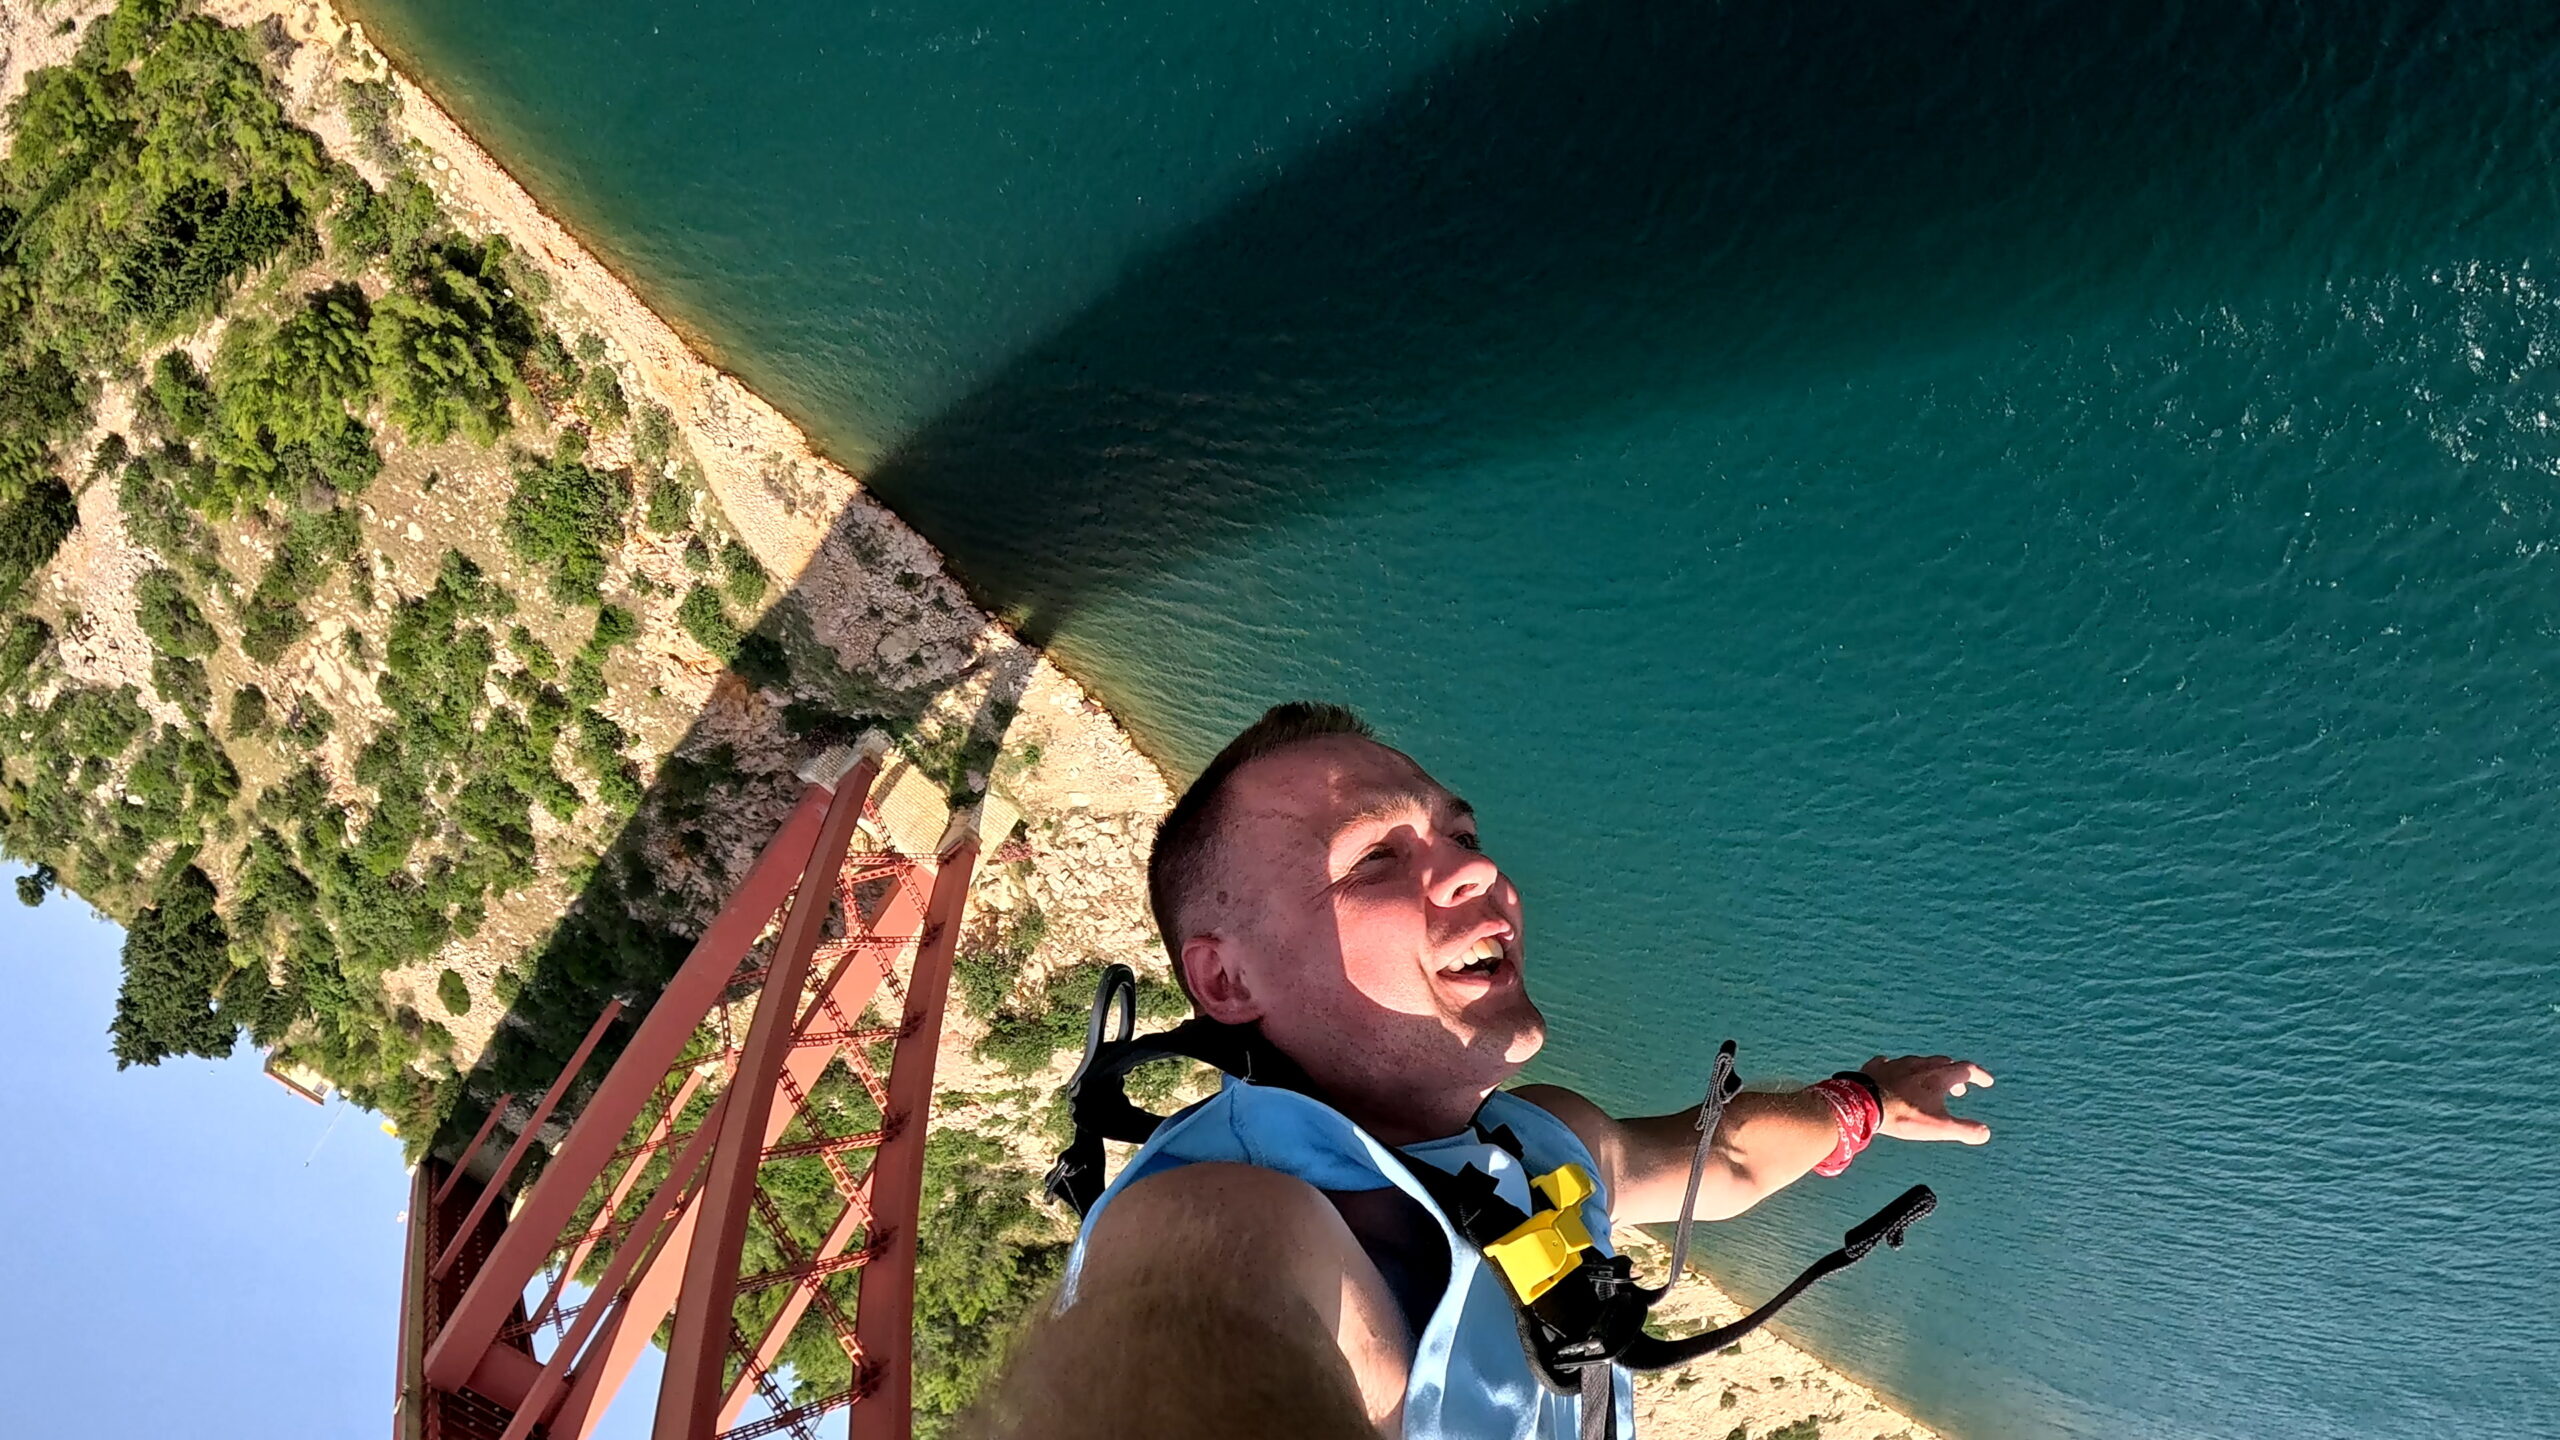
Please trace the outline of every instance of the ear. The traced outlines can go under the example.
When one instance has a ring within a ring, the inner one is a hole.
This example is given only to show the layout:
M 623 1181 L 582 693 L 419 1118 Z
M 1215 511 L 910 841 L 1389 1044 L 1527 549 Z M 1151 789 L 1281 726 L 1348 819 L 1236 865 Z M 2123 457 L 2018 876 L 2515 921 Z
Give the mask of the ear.
M 1262 1017 L 1244 972 L 1242 951 L 1225 937 L 1211 932 L 1188 937 L 1182 946 L 1179 962 L 1201 1012 L 1211 1019 L 1226 1024 L 1246 1024 Z

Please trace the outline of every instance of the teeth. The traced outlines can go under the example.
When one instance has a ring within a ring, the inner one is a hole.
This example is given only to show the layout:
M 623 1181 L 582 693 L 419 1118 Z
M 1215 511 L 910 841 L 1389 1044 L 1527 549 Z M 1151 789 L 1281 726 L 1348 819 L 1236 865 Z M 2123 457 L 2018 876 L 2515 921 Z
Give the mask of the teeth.
M 1472 960 L 1487 960 L 1500 958 L 1504 951 L 1499 941 L 1492 936 L 1479 938 L 1471 947 L 1469 953 Z

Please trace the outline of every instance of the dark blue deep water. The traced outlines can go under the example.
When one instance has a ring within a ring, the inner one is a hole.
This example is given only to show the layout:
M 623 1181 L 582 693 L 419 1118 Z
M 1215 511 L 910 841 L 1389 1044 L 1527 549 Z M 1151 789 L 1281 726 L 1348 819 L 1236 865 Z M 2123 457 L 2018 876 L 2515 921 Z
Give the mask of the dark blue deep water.
M 374 31 L 645 293 L 916 520 L 988 599 L 1090 680 L 1159 755 L 1191 764 L 1274 697 L 1345 697 L 1471 796 L 1533 901 L 1533 972 L 1556 1029 L 1543 1071 L 1627 1108 L 1687 1104 L 1717 1039 L 1738 1036 L 1748 1074 L 1816 1075 L 1879 1050 L 1953 1049 L 1998 1070 L 1989 1149 L 1890 1147 L 1711 1236 L 1712 1268 L 1756 1292 L 1893 1189 L 1926 1178 L 1947 1203 L 1913 1243 L 1792 1311 L 1796 1334 L 1960 1437 L 2539 1437 L 2560 1432 L 2560 320 L 2560 10 L 2526 0 L 2422 4 L 1181 0 L 910 3 L 366 0 Z

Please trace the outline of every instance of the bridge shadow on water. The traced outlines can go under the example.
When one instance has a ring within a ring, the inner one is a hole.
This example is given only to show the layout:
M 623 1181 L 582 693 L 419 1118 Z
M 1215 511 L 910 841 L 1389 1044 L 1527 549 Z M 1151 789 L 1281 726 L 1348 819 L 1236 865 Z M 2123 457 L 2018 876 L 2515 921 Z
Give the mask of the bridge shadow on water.
M 2397 7 L 2130 4 L 1569 0 L 1446 62 L 1169 245 L 1133 260 L 1117 283 L 894 448 L 868 479 L 873 492 L 942 548 L 982 602 L 1036 647 L 1058 640 L 1090 600 L 1217 554 L 1274 522 L 1431 479 L 1524 438 L 1663 403 L 1723 408 L 2018 328 L 2023 315 L 2057 338 L 2093 306 L 2207 303 L 2315 269 L 2371 231 L 2377 207 L 2466 216 L 2550 165 L 2547 138 L 2433 118 L 2423 136 L 2402 128 L 2410 106 L 2490 103 L 2517 48 L 2551 55 L 2555 15 L 2517 0 L 2486 0 L 2413 19 Z M 646 837 L 631 827 L 547 946 L 437 1143 L 451 1154 L 501 1091 L 538 1094 L 612 994 L 646 1005 L 688 946 L 682 920 L 640 894 Z M 800 687 L 828 695 L 805 734 L 811 747 L 870 720 L 911 726 L 933 695 L 802 670 Z M 955 776 L 993 754 L 1030 670 L 1024 654 L 988 682 Z M 2380 147 L 2406 150 L 2390 200 L 2322 191 L 2332 159 Z M 672 766 L 643 813 L 699 802 L 700 770 Z M 818 600 L 805 578 L 765 623 L 778 639 Z M 2271 234 L 2266 217 L 2308 214 L 2336 223 Z M 591 1083 L 619 1050 L 617 1034 L 586 1070 Z M 757 804 L 790 786 L 775 770 Z

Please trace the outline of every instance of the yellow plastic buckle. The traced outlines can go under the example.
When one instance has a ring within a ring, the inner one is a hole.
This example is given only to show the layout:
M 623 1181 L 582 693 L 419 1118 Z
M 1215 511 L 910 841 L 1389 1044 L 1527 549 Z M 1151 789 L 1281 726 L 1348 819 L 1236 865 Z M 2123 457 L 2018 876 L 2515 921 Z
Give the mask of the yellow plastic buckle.
M 1589 1175 L 1578 1166 L 1569 1164 L 1530 1183 L 1558 1208 L 1537 1213 L 1484 1247 L 1483 1253 L 1498 1266 L 1522 1303 L 1532 1303 L 1580 1264 L 1580 1256 L 1594 1244 L 1581 1218 L 1579 1204 L 1597 1190 Z
M 1531 1181 L 1532 1186 L 1545 1196 L 1558 1211 L 1573 1210 L 1596 1192 L 1596 1183 L 1580 1165 L 1568 1163 L 1556 1170 Z

